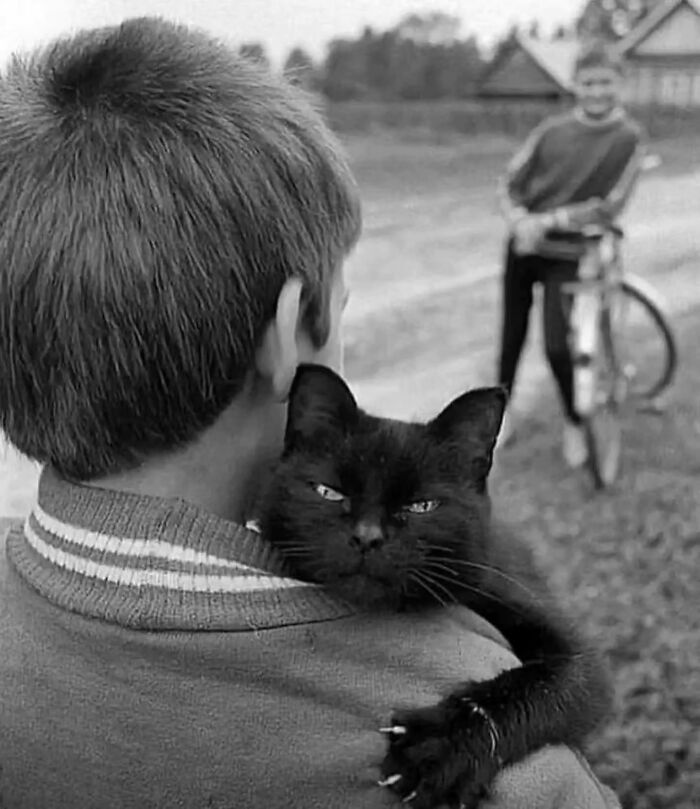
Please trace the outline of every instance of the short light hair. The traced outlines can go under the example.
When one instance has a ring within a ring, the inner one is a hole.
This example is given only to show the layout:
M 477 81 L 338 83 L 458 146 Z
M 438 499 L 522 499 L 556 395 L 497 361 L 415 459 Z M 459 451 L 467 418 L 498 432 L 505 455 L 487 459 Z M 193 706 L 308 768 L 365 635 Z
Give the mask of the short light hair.
M 577 55 L 574 65 L 574 77 L 582 70 L 590 68 L 609 68 L 615 71 L 619 74 L 623 74 L 624 66 L 623 61 L 612 45 L 602 40 L 594 40 L 587 43 L 581 47 Z
M 307 328 L 317 346 L 325 344 L 329 327 L 328 304 L 333 273 L 360 234 L 358 192 L 340 148 L 304 92 L 234 52 L 206 34 L 154 18 L 138 18 L 113 27 L 81 32 L 27 57 L 14 57 L 0 80 L 0 426 L 18 450 L 72 478 L 84 480 L 130 468 L 149 455 L 187 444 L 214 421 L 240 390 L 265 327 L 274 314 L 280 290 L 289 277 L 301 278 Z

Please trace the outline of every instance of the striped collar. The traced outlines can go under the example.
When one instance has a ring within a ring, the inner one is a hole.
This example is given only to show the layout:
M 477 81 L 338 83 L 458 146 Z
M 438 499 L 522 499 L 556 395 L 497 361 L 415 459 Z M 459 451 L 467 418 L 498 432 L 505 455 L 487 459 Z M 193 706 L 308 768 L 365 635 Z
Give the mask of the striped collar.
M 8 555 L 21 576 L 47 599 L 68 610 L 132 628 L 158 630 L 248 630 L 339 618 L 352 612 L 349 606 L 331 598 L 322 588 L 287 577 L 282 559 L 255 531 L 203 512 L 182 500 L 159 499 L 89 487 L 64 480 L 47 468 L 40 478 L 38 502 L 25 522 L 23 531 L 14 531 L 8 539 Z

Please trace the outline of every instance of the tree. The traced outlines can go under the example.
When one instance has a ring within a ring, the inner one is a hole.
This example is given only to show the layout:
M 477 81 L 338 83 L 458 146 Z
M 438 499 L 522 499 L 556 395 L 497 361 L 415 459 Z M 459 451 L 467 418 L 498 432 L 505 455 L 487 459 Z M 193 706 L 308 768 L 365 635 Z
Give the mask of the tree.
M 567 39 L 569 38 L 569 32 L 565 25 L 560 25 L 555 28 L 551 38 L 555 41 Z
M 576 24 L 577 35 L 583 40 L 600 39 L 615 41 L 625 36 L 630 31 L 652 10 L 665 0 L 588 0 Z
M 387 100 L 405 100 L 467 97 L 473 95 L 484 64 L 476 39 L 459 40 L 454 38 L 460 21 L 445 14 L 433 14 L 425 16 L 413 15 L 406 18 L 393 29 L 379 33 L 367 27 L 357 40 L 341 39 L 333 41 L 329 46 L 323 70 L 323 92 L 332 100 L 368 99 Z
M 290 52 L 284 64 L 283 70 L 285 75 L 290 82 L 304 87 L 313 90 L 317 89 L 318 81 L 317 71 L 312 58 L 302 47 L 295 47 Z
M 240 55 L 251 60 L 259 63 L 266 67 L 269 67 L 269 61 L 264 47 L 261 43 L 253 42 L 248 43 L 243 43 L 239 48 Z
M 533 20 L 530 25 L 528 32 L 529 36 L 534 39 L 538 39 L 540 35 L 540 25 L 538 20 Z
M 433 12 L 425 15 L 411 14 L 403 18 L 394 30 L 400 39 L 409 39 L 419 44 L 440 45 L 449 45 L 457 40 L 461 23 L 458 17 L 439 12 Z
M 335 39 L 329 43 L 328 50 L 324 65 L 322 84 L 322 91 L 329 99 L 337 101 L 344 101 L 362 98 L 367 96 L 368 85 L 367 74 L 367 66 L 363 49 L 355 41 L 346 39 Z

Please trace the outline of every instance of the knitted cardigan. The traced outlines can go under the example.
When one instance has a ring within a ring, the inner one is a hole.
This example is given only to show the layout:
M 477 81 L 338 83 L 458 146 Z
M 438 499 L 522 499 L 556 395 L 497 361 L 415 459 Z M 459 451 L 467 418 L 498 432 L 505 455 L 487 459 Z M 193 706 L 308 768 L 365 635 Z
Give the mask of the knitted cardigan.
M 42 474 L 37 505 L 23 525 L 11 529 L 0 562 L 0 801 L 2 809 L 234 809 L 368 809 L 397 805 L 396 798 L 376 784 L 386 741 L 378 731 L 396 706 L 432 704 L 455 682 L 468 678 L 483 679 L 517 663 L 492 628 L 464 608 L 436 609 L 419 615 L 361 615 L 317 587 L 289 578 L 281 561 L 255 532 L 202 512 L 185 502 L 142 497 L 72 484 L 48 470 Z M 618 804 L 597 782 L 582 759 L 564 748 L 545 750 L 503 773 L 487 806 L 524 809 L 604 809 Z

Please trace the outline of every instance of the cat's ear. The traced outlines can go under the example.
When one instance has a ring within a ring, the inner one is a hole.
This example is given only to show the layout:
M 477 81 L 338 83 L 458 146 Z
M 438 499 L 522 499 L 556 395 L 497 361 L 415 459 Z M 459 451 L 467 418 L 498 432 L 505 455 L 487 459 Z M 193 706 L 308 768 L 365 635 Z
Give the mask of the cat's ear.
M 466 392 L 451 402 L 428 426 L 433 437 L 442 442 L 448 442 L 458 445 L 466 451 L 470 461 L 483 461 L 476 468 L 483 468 L 484 474 L 488 473 L 491 463 L 492 455 L 503 419 L 507 396 L 503 387 L 489 387 L 476 389 Z
M 289 395 L 287 424 L 285 436 L 285 449 L 290 450 L 306 442 L 316 443 L 323 437 L 343 436 L 356 422 L 358 413 L 357 403 L 351 391 L 341 377 L 329 368 L 319 365 L 303 364 L 298 367 Z

